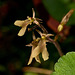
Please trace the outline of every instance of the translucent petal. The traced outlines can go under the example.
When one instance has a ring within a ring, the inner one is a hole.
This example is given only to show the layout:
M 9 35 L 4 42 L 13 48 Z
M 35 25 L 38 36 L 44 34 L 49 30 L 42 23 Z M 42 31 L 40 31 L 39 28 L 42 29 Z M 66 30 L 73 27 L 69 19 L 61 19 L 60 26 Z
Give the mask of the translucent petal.
M 52 34 L 46 34 L 46 37 L 53 36 L 55 35 Z
M 35 18 L 35 12 L 33 8 L 32 7 L 33 14 L 33 18 Z
M 36 19 L 33 23 L 37 24 L 35 25 L 40 25 L 38 21 Z
M 30 57 L 27 65 L 30 65 L 33 59 L 33 57 L 31 55 Z
M 19 26 L 21 27 L 24 22 L 24 19 L 23 21 L 19 20 L 18 20 L 14 22 L 14 25 Z
M 23 36 L 26 30 L 27 26 L 27 25 L 23 27 L 22 27 L 18 34 L 18 36 Z
M 68 21 L 71 15 L 73 14 L 74 10 L 75 9 L 71 9 L 63 18 L 61 22 L 62 25 L 62 22 L 64 26 Z
M 42 57 L 44 60 L 45 61 L 49 59 L 49 54 L 46 47 L 45 47 L 43 51 L 42 52 Z
M 39 56 L 39 55 L 35 57 L 35 60 L 40 63 L 41 63 Z
M 42 57 L 44 60 L 45 61 L 49 59 L 49 54 L 46 47 L 46 41 L 44 39 L 42 42 L 43 46 L 42 44 Z
M 33 59 L 33 57 L 32 57 L 32 52 L 31 52 L 31 55 L 30 57 L 27 65 L 30 65 Z M 35 57 L 35 59 L 37 62 L 41 63 L 40 59 L 39 59 L 39 55 Z M 33 51 L 33 50 L 32 50 Z
M 35 57 L 40 54 L 41 50 L 40 51 L 40 46 L 39 45 L 33 50 L 32 55 L 32 57 Z
M 32 53 L 35 47 L 36 46 L 32 46 L 31 54 L 27 65 L 31 64 L 32 60 L 33 60 Z
M 25 46 L 29 46 L 29 47 L 33 46 L 31 42 L 30 44 L 25 45 Z

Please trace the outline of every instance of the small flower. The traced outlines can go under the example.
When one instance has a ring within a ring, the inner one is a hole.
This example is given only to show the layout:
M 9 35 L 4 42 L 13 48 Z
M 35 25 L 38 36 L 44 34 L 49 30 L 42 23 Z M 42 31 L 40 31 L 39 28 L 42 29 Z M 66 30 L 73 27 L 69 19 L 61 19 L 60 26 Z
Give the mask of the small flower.
M 41 53 L 42 53 L 42 57 L 44 60 L 44 61 L 48 60 L 49 56 L 46 46 L 46 41 L 44 37 L 42 38 L 41 38 L 39 42 L 37 47 L 36 47 L 32 53 L 32 57 L 34 58 L 35 57 Z
M 71 9 L 63 18 L 60 24 L 59 25 L 57 30 L 59 31 L 57 32 L 61 32 L 63 30 L 63 26 L 67 23 L 71 15 L 73 14 L 74 10 L 75 9 Z
M 32 24 L 32 22 L 38 25 L 40 24 L 38 23 L 42 20 L 41 19 L 35 18 L 35 12 L 33 8 L 32 9 L 33 13 L 33 17 L 29 17 L 28 15 L 26 20 L 16 20 L 14 24 L 15 25 L 21 27 L 22 27 L 18 34 L 18 36 L 23 36 L 26 30 L 27 26 Z
M 42 53 L 42 57 L 44 60 L 45 61 L 49 59 L 49 54 L 46 47 L 46 42 L 50 42 L 46 39 L 48 38 L 46 37 L 53 36 L 53 34 L 47 34 L 41 33 L 39 30 L 38 32 L 41 36 L 40 40 L 37 47 L 36 47 L 32 53 L 32 57 L 35 57 L 41 53 Z
M 41 38 L 37 38 L 37 40 L 34 34 L 33 35 L 33 39 L 32 43 L 31 43 L 25 46 L 32 46 L 31 54 L 28 62 L 28 65 L 31 64 L 32 60 L 33 60 L 32 53 L 37 46 L 40 39 Z M 37 57 L 34 57 L 37 62 L 41 63 L 39 57 L 39 55 L 35 56 Z
M 47 41 L 46 37 L 53 36 L 52 34 L 42 34 L 40 31 L 41 35 L 40 33 L 41 37 L 42 38 L 38 38 L 33 41 L 29 46 L 32 46 L 32 50 L 31 55 L 29 60 L 28 65 L 31 63 L 33 58 L 35 58 L 37 62 L 41 63 L 39 58 L 39 54 L 42 53 L 42 57 L 44 60 L 45 61 L 49 59 L 49 54 L 46 47 L 46 42 L 48 42 L 48 39 Z M 36 43 L 35 44 L 35 42 L 36 42 Z

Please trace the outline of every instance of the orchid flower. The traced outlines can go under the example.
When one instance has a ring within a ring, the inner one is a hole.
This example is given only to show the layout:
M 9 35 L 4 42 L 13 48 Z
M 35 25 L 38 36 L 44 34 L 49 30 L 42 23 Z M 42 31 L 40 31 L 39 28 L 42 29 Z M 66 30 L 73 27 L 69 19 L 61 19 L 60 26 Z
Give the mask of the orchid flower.
M 44 60 L 45 61 L 49 59 L 49 54 L 46 47 L 46 42 L 48 42 L 47 38 L 45 37 L 53 36 L 53 34 L 47 34 L 41 33 L 39 30 L 39 34 L 41 35 L 41 37 L 37 47 L 33 50 L 32 55 L 32 57 L 35 57 L 41 53 L 42 53 L 42 57 Z
M 35 18 L 35 12 L 33 8 L 32 9 L 33 13 L 33 17 L 29 17 L 28 15 L 26 20 L 16 20 L 14 23 L 14 25 L 21 27 L 22 27 L 18 34 L 18 36 L 23 36 L 26 31 L 27 26 L 32 24 L 32 22 L 38 25 L 39 25 L 39 21 L 41 21 L 41 19 Z
M 32 60 L 33 60 L 32 53 L 37 46 L 38 44 L 38 42 L 40 38 L 37 38 L 37 40 L 34 34 L 33 35 L 33 39 L 32 43 L 31 43 L 25 46 L 32 46 L 31 54 L 28 62 L 28 65 L 31 64 Z M 35 58 L 36 61 L 40 63 L 41 63 L 40 58 L 39 60 L 39 56 L 38 54 Z
M 32 46 L 32 52 L 31 52 L 31 55 L 29 60 L 28 65 L 31 64 L 33 58 L 35 58 L 36 61 L 40 63 L 42 63 L 40 62 L 39 55 L 40 53 L 42 53 L 42 57 L 44 60 L 45 61 L 49 59 L 49 54 L 46 47 L 46 42 L 48 42 L 48 40 L 46 39 L 46 37 L 53 36 L 53 34 L 44 34 L 40 32 L 41 38 L 38 38 L 34 40 L 33 42 L 26 46 Z M 37 42 L 35 43 L 35 42 Z M 36 44 L 36 43 L 38 43 Z

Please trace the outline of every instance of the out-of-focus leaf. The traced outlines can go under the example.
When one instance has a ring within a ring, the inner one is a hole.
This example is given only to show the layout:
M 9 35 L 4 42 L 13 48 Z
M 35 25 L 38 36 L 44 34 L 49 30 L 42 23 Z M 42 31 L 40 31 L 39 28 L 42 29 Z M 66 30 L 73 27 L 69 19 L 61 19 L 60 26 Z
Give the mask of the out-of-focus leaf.
M 58 0 L 42 0 L 44 5 L 45 5 L 45 6 L 47 10 L 50 14 L 51 15 L 56 19 L 61 21 L 62 18 L 66 12 L 67 8 L 66 10 L 66 5 L 61 2 Z
M 69 10 L 75 8 L 75 7 L 74 3 L 71 3 L 70 0 L 63 0 L 65 1 L 61 0 L 42 0 L 43 3 L 49 14 L 56 19 L 56 20 L 61 21 L 63 17 L 67 14 Z M 69 21 L 68 21 L 67 25 L 70 25 L 75 24 L 75 20 L 74 22 L 75 16 L 74 17 L 75 13 L 75 11 L 72 16 L 71 16 Z
M 75 52 L 68 52 L 68 53 L 60 58 L 59 59 L 57 63 L 56 63 L 54 68 L 55 70 L 56 71 L 51 74 L 54 75 L 75 75 Z
M 0 71 L 2 72 L 6 71 L 6 68 L 2 65 L 0 65 Z
M 23 74 L 25 75 L 38 75 L 38 74 L 30 72 L 26 72 L 26 73 Z
M 67 4 L 71 2 L 71 0 L 60 0 L 62 3 Z
M 0 6 L 4 4 L 2 3 L 4 2 L 0 1 Z

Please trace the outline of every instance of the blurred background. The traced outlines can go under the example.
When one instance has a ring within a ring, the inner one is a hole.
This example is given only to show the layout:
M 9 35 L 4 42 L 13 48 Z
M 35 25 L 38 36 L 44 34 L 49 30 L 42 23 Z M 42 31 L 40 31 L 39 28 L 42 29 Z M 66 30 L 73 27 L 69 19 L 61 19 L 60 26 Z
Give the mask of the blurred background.
M 50 70 L 54 70 L 54 64 L 56 63 L 60 56 L 57 50 L 53 44 L 51 43 L 47 43 L 47 47 L 49 54 L 49 60 L 45 61 L 44 62 L 40 54 L 41 64 L 37 63 L 34 59 L 32 62 L 29 66 L 27 66 L 28 61 L 31 53 L 31 47 L 26 47 L 25 45 L 30 43 L 32 40 L 32 31 L 30 32 L 26 31 L 25 35 L 21 37 L 17 36 L 18 31 L 19 33 L 20 27 L 15 26 L 14 23 L 17 20 L 25 20 L 27 17 L 28 16 L 32 17 L 32 9 L 33 7 L 36 13 L 36 17 L 41 18 L 43 20 L 43 24 L 46 29 L 47 29 L 49 33 L 53 33 L 55 36 L 57 33 L 56 28 L 56 24 L 60 24 L 59 23 L 65 15 L 70 9 L 75 9 L 75 0 L 0 0 L 0 75 L 45 75 L 43 74 L 35 73 L 31 72 L 27 72 L 22 68 L 26 67 L 36 67 Z M 60 37 L 60 39 L 58 39 L 58 41 L 61 47 L 63 53 L 66 54 L 66 53 L 71 51 L 75 51 L 75 10 L 71 17 L 69 21 L 66 25 L 67 26 L 66 29 L 67 36 Z M 47 23 L 50 18 L 50 23 L 52 23 L 53 24 L 49 24 Z M 65 37 L 65 39 L 61 39 L 64 38 Z M 52 27 L 53 26 L 55 27 Z M 68 28 L 70 29 L 67 29 Z

